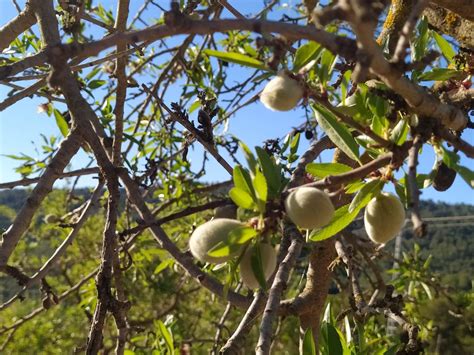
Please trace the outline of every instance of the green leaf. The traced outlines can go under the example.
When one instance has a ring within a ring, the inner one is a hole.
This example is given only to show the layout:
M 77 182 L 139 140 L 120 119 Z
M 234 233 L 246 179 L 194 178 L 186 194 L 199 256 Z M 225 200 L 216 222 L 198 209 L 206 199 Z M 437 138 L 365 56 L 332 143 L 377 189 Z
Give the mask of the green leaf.
M 309 327 L 305 332 L 303 342 L 303 355 L 315 355 L 317 354 L 311 327 Z
M 163 261 L 159 264 L 158 264 L 153 273 L 155 274 L 155 275 L 160 273 L 164 270 L 170 266 L 172 266 L 174 263 L 174 259 L 170 258 Z
M 318 56 L 321 51 L 321 47 L 319 43 L 313 42 L 309 42 L 298 48 L 295 54 L 295 58 L 293 64 L 293 71 L 297 71 L 314 59 Z
M 242 189 L 237 187 L 233 187 L 229 192 L 230 197 L 236 205 L 242 208 L 252 210 L 255 208 L 255 203 L 252 197 L 249 193 Z
M 253 198 L 255 195 L 252 184 L 250 176 L 247 170 L 238 165 L 234 167 L 233 172 L 233 178 L 234 186 L 248 193 Z
M 319 241 L 327 239 L 333 236 L 342 230 L 350 224 L 357 216 L 360 210 L 361 209 L 356 209 L 349 214 L 349 203 L 336 210 L 333 218 L 331 222 L 325 227 L 319 230 L 316 230 L 312 232 L 309 238 L 313 241 Z
M 1 155 L 7 157 L 11 159 L 18 160 L 31 161 L 35 160 L 32 157 L 28 156 L 23 153 L 22 152 L 22 156 L 12 155 Z
M 339 335 L 339 334 L 334 326 L 326 322 L 324 322 L 321 327 L 321 342 L 325 349 L 325 353 L 331 355 L 343 355 L 343 349 Z
M 431 291 L 428 285 L 424 282 L 420 282 L 425 292 L 428 297 L 429 300 L 432 300 L 433 298 L 433 296 Z
M 378 180 L 373 180 L 365 184 L 363 188 L 359 190 L 355 197 L 353 199 L 348 209 L 349 213 L 353 212 L 355 210 L 359 210 L 366 206 L 374 196 L 380 192 L 384 184 L 381 180 L 377 179 Z
M 89 74 L 86 75 L 85 80 L 88 81 L 90 80 L 101 71 L 101 67 L 99 66 L 96 67 L 96 68 L 92 70 Z
M 232 52 L 222 52 L 214 50 L 207 49 L 203 52 L 209 56 L 212 56 L 224 61 L 239 64 L 244 66 L 269 71 L 271 70 L 261 61 L 245 55 L 240 53 Z
M 267 199 L 268 193 L 268 189 L 266 180 L 264 175 L 258 169 L 255 173 L 255 176 L 253 180 L 253 184 L 257 199 L 258 199 L 258 205 L 259 211 L 263 214 L 265 211 L 265 206 Z
M 168 328 L 165 325 L 161 320 L 157 320 L 159 321 L 156 321 L 158 329 L 162 336 L 165 341 L 166 346 L 170 354 L 173 354 L 174 347 L 172 335 Z
M 463 73 L 462 71 L 459 71 L 455 69 L 443 68 L 433 68 L 431 71 L 423 73 L 418 76 L 419 81 L 442 81 L 447 80 Z
M 104 85 L 108 81 L 104 80 L 91 80 L 87 85 L 88 88 L 92 89 L 96 89 Z
M 345 192 L 346 190 L 346 194 L 352 194 L 358 191 L 365 186 L 365 182 L 359 180 L 355 181 L 355 182 L 347 184 L 346 187 Z
M 306 165 L 306 171 L 313 176 L 319 178 L 323 178 L 329 176 L 337 175 L 351 171 L 353 168 L 344 164 L 338 163 L 310 163 Z
M 321 64 L 319 72 L 319 79 L 322 85 L 326 86 L 327 82 L 331 76 L 337 56 L 336 56 L 330 51 L 326 49 L 325 48 L 322 52 L 321 58 L 320 62 Z
M 268 192 L 270 198 L 274 198 L 278 196 L 280 192 L 281 184 L 281 170 L 279 166 L 274 162 L 264 149 L 260 147 L 255 147 L 258 157 L 262 171 L 266 179 L 268 186 Z
M 351 158 L 359 162 L 359 150 L 358 145 L 354 139 L 349 131 L 342 125 L 337 121 L 333 114 L 329 112 L 325 109 L 318 105 L 313 106 L 315 114 L 316 119 L 321 127 L 326 133 L 334 144 L 339 148 Z
M 214 257 L 224 257 L 234 253 L 238 250 L 247 242 L 253 238 L 258 235 L 258 231 L 250 227 L 243 226 L 243 227 L 236 228 L 229 232 L 228 237 L 225 241 L 221 241 L 208 251 L 208 255 Z
M 442 158 L 444 163 L 450 168 L 452 169 L 456 169 L 457 166 L 460 159 L 458 155 L 455 153 L 450 151 L 442 146 L 443 156 Z
M 414 49 L 412 52 L 413 60 L 417 61 L 424 57 L 428 46 L 429 37 L 428 24 L 426 18 L 422 18 L 418 25 L 418 35 L 415 40 L 413 44 Z
M 396 183 L 395 186 L 395 191 L 402 203 L 405 207 L 405 208 L 409 207 L 407 205 L 407 199 L 405 186 L 402 185 L 398 183 Z
M 452 47 L 449 42 L 435 31 L 431 31 L 432 35 L 445 58 L 451 63 L 453 63 L 453 59 L 456 54 L 455 50 Z
M 291 140 L 290 145 L 290 154 L 296 154 L 296 152 L 297 152 L 300 140 L 300 134 L 299 132 L 295 134 Z
M 453 169 L 459 173 L 459 174 L 471 188 L 474 188 L 474 171 L 471 170 L 466 167 L 461 165 L 458 165 Z
M 228 238 L 229 242 L 233 244 L 242 245 L 244 244 L 253 238 L 258 235 L 258 231 L 255 229 L 250 227 L 244 226 L 243 227 L 239 227 L 232 230 L 229 234 Z
M 256 161 L 255 157 L 251 151 L 246 144 L 241 141 L 239 141 L 239 144 L 241 148 L 242 149 L 247 162 L 251 172 L 255 172 L 257 164 L 257 159 Z
M 256 243 L 253 249 L 252 248 L 251 260 L 251 264 L 252 270 L 261 288 L 265 290 L 267 289 L 267 285 L 266 280 L 263 269 L 263 263 L 259 243 Z
M 407 120 L 403 119 L 400 119 L 399 121 L 392 130 L 390 136 L 390 140 L 395 143 L 395 144 L 400 146 L 401 145 L 405 142 L 408 136 L 409 128 L 408 123 L 407 125 Z
M 68 135 L 69 129 L 67 122 L 60 112 L 59 110 L 55 109 L 53 111 L 56 122 L 57 125 L 62 135 L 65 137 Z

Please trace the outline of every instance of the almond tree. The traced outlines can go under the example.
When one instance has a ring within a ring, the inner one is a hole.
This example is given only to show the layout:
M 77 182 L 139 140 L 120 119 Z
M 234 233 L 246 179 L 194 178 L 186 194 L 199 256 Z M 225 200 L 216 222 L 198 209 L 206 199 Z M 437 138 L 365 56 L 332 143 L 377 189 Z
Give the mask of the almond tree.
M 86 343 L 75 345 L 90 354 L 109 350 L 112 342 L 118 354 L 134 348 L 136 310 L 142 310 L 130 270 L 134 254 L 145 246 L 137 241 L 144 233 L 172 257 L 162 265 L 201 289 L 227 307 L 220 319 L 216 319 L 215 337 L 203 348 L 232 354 L 247 349 L 247 336 L 253 327 L 258 333 L 252 344 L 258 354 L 268 354 L 279 340 L 283 323 L 297 321 L 301 353 L 332 353 L 371 351 L 364 345 L 363 324 L 380 314 L 393 320 L 404 333 L 397 347 L 399 354 L 421 353 L 420 326 L 403 313 L 403 300 L 386 281 L 374 259 L 385 250 L 353 226 L 364 215 L 364 208 L 391 186 L 409 212 L 414 234 L 421 238 L 428 229 L 419 212 L 419 190 L 431 185 L 441 191 L 448 190 L 457 174 L 474 187 L 474 172 L 460 163 L 460 156 L 474 158 L 474 147 L 465 138 L 474 126 L 468 116 L 474 94 L 471 88 L 474 43 L 471 1 L 380 1 L 340 0 L 323 7 L 315 1 L 303 1 L 282 12 L 278 1 L 265 1 L 250 16 L 237 1 L 189 1 L 164 4 L 146 0 L 136 14 L 130 13 L 130 0 L 117 0 L 114 12 L 106 10 L 99 1 L 28 0 L 17 16 L 0 28 L 1 84 L 12 88 L 11 94 L 0 102 L 1 111 L 33 95 L 44 98 L 41 108 L 55 119 L 63 137 L 48 139 L 41 162 L 23 155 L 23 164 L 17 169 L 24 179 L 0 184 L 2 189 L 35 184 L 29 196 L 2 237 L 0 248 L 0 270 L 22 287 L 0 306 L 2 312 L 27 295 L 27 290 L 41 286 L 42 306 L 18 321 L 2 322 L 6 343 L 15 341 L 14 332 L 26 322 L 78 291 L 94 277 L 97 290 Z M 60 215 L 50 215 L 47 221 L 68 232 L 66 237 L 38 268 L 25 268 L 17 251 L 58 179 L 95 175 L 99 184 L 81 207 L 68 203 Z M 264 103 L 267 107 L 285 111 L 299 105 L 306 114 L 284 138 L 270 137 L 253 151 L 238 137 L 222 132 L 222 127 L 238 117 L 243 108 Z M 82 228 L 100 207 L 99 200 L 106 199 L 98 264 L 60 295 L 49 285 L 56 276 Z M 221 268 L 196 260 L 188 250 L 188 240 L 194 227 L 210 218 L 209 210 L 218 208 L 236 219 L 235 206 L 243 226 L 208 251 L 208 255 L 227 257 L 236 250 L 240 251 Z M 285 200 L 302 186 L 326 191 L 335 210 L 328 223 L 306 230 L 285 212 Z M 245 249 L 261 247 L 264 242 L 279 246 L 276 268 L 267 281 L 261 254 L 253 253 L 251 266 L 260 287 L 246 294 L 238 272 Z M 323 315 L 336 265 L 345 269 L 345 291 L 348 307 L 334 321 Z M 229 173 L 229 180 L 213 184 L 199 182 L 212 159 Z M 430 174 L 417 173 L 420 149 L 434 149 L 437 159 Z M 198 340 L 175 344 L 163 321 L 157 326 L 170 354 L 176 345 L 183 353 Z M 72 171 L 67 168 L 73 157 L 82 149 L 96 164 Z M 202 165 L 189 162 L 187 152 L 197 146 L 203 147 Z M 235 308 L 241 318 L 233 323 L 230 336 L 223 335 L 223 327 Z M 324 151 L 333 151 L 333 162 L 314 163 Z M 361 271 L 366 267 L 377 282 L 369 284 Z M 277 77 L 287 81 L 280 86 L 265 86 Z M 156 320 L 174 311 L 174 307 L 157 313 Z M 302 134 L 311 142 L 305 150 L 300 141 Z M 172 90 L 180 94 L 175 100 L 168 99 Z M 183 299 L 192 307 L 192 297 Z

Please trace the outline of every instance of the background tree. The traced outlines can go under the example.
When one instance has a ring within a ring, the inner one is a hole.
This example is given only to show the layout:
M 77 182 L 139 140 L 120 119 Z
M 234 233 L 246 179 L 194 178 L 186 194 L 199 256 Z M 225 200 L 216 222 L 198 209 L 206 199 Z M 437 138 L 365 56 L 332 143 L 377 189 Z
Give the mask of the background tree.
M 472 326 L 472 295 L 466 281 L 455 297 L 439 282 L 417 244 L 401 258 L 364 235 L 363 209 L 384 190 L 394 191 L 410 213 L 414 236 L 421 237 L 428 231 L 419 204 L 420 189 L 433 185 L 439 191 L 448 190 L 457 174 L 473 188 L 474 174 L 460 159 L 474 158 L 474 147 L 469 142 L 473 126 L 468 114 L 472 107 L 473 35 L 469 1 L 340 1 L 322 5 L 312 0 L 281 9 L 278 1 L 264 2 L 256 13 L 246 16 L 226 1 L 190 1 L 165 5 L 146 0 L 136 14 L 129 13 L 130 1 L 118 0 L 113 12 L 97 1 L 28 0 L 18 15 L 0 29 L 0 81 L 13 89 L 0 104 L 1 111 L 35 94 L 46 99 L 39 108 L 55 120 L 63 137 L 43 137 L 42 160 L 19 154 L 10 157 L 22 161 L 17 170 L 24 179 L 0 184 L 1 189 L 35 184 L 22 205 L 2 208 L 3 235 L 0 250 L 2 305 L 2 350 L 22 353 L 33 348 L 49 353 L 60 351 L 136 353 L 240 352 L 323 353 L 419 353 L 424 349 L 441 352 L 453 341 L 457 352 L 473 346 L 463 340 Z M 253 150 L 226 128 L 248 105 L 260 105 L 259 98 L 266 107 L 286 111 L 298 104 L 306 113 L 284 137 L 270 137 Z M 333 218 L 307 231 L 292 224 L 285 210 L 285 200 L 303 186 L 325 190 L 335 209 Z M 188 250 L 189 237 L 196 228 L 211 219 L 229 215 L 244 222 L 206 255 L 229 260 L 220 264 L 197 261 Z M 252 291 L 240 282 L 239 262 L 247 257 L 259 287 Z M 258 253 L 269 245 L 277 246 L 276 271 L 265 280 L 265 257 Z M 417 172 L 421 150 L 433 150 L 437 160 L 428 175 Z M 210 185 L 201 179 L 217 166 L 227 172 L 230 179 Z M 71 171 L 67 167 L 77 154 L 86 154 L 94 165 Z M 92 191 L 76 190 L 77 179 L 94 174 L 97 185 Z M 53 190 L 54 182 L 65 177 L 76 177 L 69 189 Z M 458 322 L 442 321 L 442 309 L 454 314 Z M 333 163 L 313 163 L 328 152 L 333 154 Z M 392 267 L 393 278 L 383 270 Z M 437 297 L 436 314 L 431 310 Z

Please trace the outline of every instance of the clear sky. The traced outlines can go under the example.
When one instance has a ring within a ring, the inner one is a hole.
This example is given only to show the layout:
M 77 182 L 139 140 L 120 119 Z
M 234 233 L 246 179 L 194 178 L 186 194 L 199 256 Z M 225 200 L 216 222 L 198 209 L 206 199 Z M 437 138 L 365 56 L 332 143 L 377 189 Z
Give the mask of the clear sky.
M 41 158 L 41 154 L 35 150 L 42 140 L 40 133 L 47 136 L 60 134 L 53 118 L 43 113 L 37 113 L 37 106 L 47 100 L 35 97 L 23 99 L 20 104 L 15 105 L 0 113 L 0 183 L 21 178 L 12 169 L 20 163 L 4 156 L 10 154 L 17 155 L 22 152 L 31 156 Z M 236 135 L 251 147 L 259 145 L 266 139 L 284 136 L 292 128 L 305 121 L 303 109 L 299 109 L 289 112 L 282 113 L 269 111 L 258 102 L 241 110 L 230 121 L 228 132 Z M 438 200 L 449 202 L 474 202 L 474 191 L 458 176 L 453 186 L 448 192 L 440 193 L 431 188 L 423 190 L 422 198 Z M 230 178 L 227 172 L 218 164 L 211 159 L 205 179 L 209 181 L 218 181 Z M 0 27 L 15 15 L 16 11 L 9 0 L 0 0 Z M 434 154 L 428 146 L 422 153 L 419 172 L 429 173 L 434 161 Z M 244 14 L 255 10 L 255 1 L 234 1 L 234 6 Z M 82 153 L 73 159 L 70 169 L 77 169 L 85 166 L 90 159 Z M 190 158 L 197 166 L 203 149 L 195 143 L 194 150 L 190 152 Z M 4 99 L 10 90 L 6 87 L 0 84 L 0 102 Z M 474 130 L 468 130 L 462 138 L 474 143 Z M 474 162 L 462 156 L 461 163 L 474 170 Z M 170 101 L 177 100 L 177 96 L 180 90 L 177 88 L 166 97 Z M 236 77 L 247 73 L 247 71 L 233 66 L 232 71 Z M 131 0 L 132 15 L 143 2 Z M 93 185 L 92 179 L 82 179 L 82 185 Z M 111 7 L 116 1 L 103 1 L 106 7 Z M 322 155 L 326 162 L 332 158 L 328 155 Z M 303 143 L 301 149 L 307 147 L 308 142 Z M 226 17 L 232 17 L 227 13 Z M 63 186 L 64 182 L 58 185 Z

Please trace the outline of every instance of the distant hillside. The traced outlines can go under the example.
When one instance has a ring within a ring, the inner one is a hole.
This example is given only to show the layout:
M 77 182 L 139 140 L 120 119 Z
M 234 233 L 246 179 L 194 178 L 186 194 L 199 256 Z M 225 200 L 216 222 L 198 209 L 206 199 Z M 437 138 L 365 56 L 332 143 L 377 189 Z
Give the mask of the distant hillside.
M 428 222 L 428 235 L 423 238 L 413 238 L 412 234 L 409 230 L 403 234 L 404 239 L 403 250 L 411 249 L 414 241 L 420 245 L 422 252 L 426 256 L 430 253 L 433 257 L 431 263 L 431 269 L 436 272 L 443 274 L 442 281 L 457 288 L 466 289 L 471 289 L 474 271 L 474 206 L 466 204 L 448 204 L 443 202 L 423 201 L 421 205 L 422 216 L 426 218 L 433 217 L 466 216 L 472 217 L 461 220 L 452 220 L 448 221 L 438 220 Z
M 442 281 L 457 288 L 468 289 L 472 287 L 471 283 L 474 272 L 474 225 L 474 218 L 461 222 L 449 221 L 447 226 L 440 225 L 440 221 L 428 222 L 428 235 L 422 239 L 414 238 L 409 229 L 403 234 L 403 250 L 412 250 L 414 241 L 420 245 L 424 256 L 433 255 L 431 266 L 432 270 L 443 275 Z M 426 217 L 469 216 L 474 216 L 474 205 L 462 204 L 449 204 L 442 202 L 429 201 L 423 201 L 421 205 L 422 215 Z M 0 228 L 7 228 L 14 212 L 19 210 L 28 196 L 28 190 L 23 189 L 0 191 Z M 86 189 L 80 189 L 76 191 L 76 195 L 89 195 L 90 191 Z

